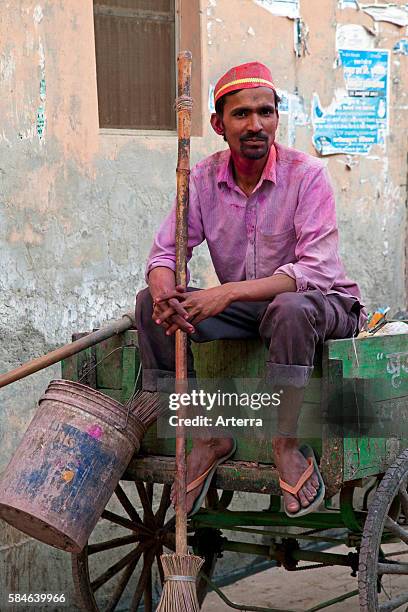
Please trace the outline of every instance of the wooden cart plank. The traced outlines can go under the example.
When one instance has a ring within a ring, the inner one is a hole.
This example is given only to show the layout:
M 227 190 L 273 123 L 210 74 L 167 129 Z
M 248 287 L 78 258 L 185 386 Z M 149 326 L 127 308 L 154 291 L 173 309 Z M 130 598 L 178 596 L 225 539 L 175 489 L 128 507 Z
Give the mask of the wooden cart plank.
M 278 474 L 274 466 L 253 462 L 228 461 L 218 467 L 214 483 L 215 487 L 224 490 L 253 492 L 269 494 L 281 494 L 278 482 Z M 147 457 L 135 457 L 130 463 L 123 478 L 125 480 L 140 480 L 166 484 L 170 484 L 174 481 L 175 465 L 174 457 L 152 455 Z
M 360 417 L 363 424 L 359 431 L 346 431 L 343 436 L 343 480 L 346 481 L 378 474 L 384 472 L 401 450 L 408 447 L 408 336 L 404 334 L 389 336 L 377 336 L 361 339 L 350 339 L 331 341 L 327 343 L 327 356 L 329 364 L 333 360 L 342 364 L 342 401 L 338 402 L 337 409 L 342 409 L 347 416 L 355 412 L 355 422 L 359 422 Z M 371 417 L 373 425 L 365 429 L 364 420 Z M 387 421 L 390 417 L 394 422 L 394 427 L 387 429 Z
M 96 363 L 96 352 L 95 347 L 90 347 L 66 359 L 61 362 L 61 375 L 63 379 L 79 382 L 93 388 L 97 388 Z M 72 340 L 73 342 L 89 334 L 86 332 L 84 333 L 76 333 L 72 335 Z
M 373 336 L 368 338 L 336 340 L 328 342 L 328 359 L 341 359 L 344 364 L 343 374 L 344 378 L 352 378 L 387 379 L 390 387 L 399 388 L 408 396 L 408 334 L 403 334 L 388 336 Z
M 228 378 L 262 378 L 265 370 L 265 364 L 268 353 L 266 348 L 260 340 L 255 339 L 253 340 L 220 340 L 206 343 L 192 344 L 192 348 L 195 359 L 195 365 L 198 378 L 213 378 L 217 379 Z M 322 374 L 320 359 L 315 365 L 313 377 L 317 378 L 321 378 Z
M 102 342 L 96 345 L 97 373 L 97 385 L 99 389 L 121 389 L 122 383 L 122 357 L 123 335 L 117 335 Z
M 136 389 L 136 384 L 138 371 L 140 362 L 137 348 L 133 346 L 126 346 L 123 348 L 122 367 L 121 403 L 125 403 L 129 399 Z

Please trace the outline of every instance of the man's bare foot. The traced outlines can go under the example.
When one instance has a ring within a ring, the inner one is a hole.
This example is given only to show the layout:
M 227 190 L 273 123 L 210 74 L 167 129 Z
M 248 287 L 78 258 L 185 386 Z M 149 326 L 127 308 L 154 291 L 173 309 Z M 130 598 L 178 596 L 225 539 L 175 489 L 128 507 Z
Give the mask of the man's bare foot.
M 308 466 L 307 461 L 298 448 L 298 440 L 294 438 L 288 438 L 278 437 L 273 439 L 274 459 L 280 478 L 292 486 L 296 484 Z M 309 479 L 308 479 L 298 492 L 297 497 L 283 490 L 284 503 L 288 512 L 293 513 L 297 512 L 301 507 L 307 507 L 311 503 L 316 496 L 319 488 L 319 481 L 315 471 Z
M 234 442 L 231 438 L 213 438 L 209 439 L 196 439 L 192 449 L 187 458 L 187 486 L 201 475 L 217 460 L 225 456 L 232 450 Z M 191 510 L 195 501 L 203 488 L 205 480 L 199 486 L 187 494 L 186 503 L 186 508 L 188 514 Z M 173 483 L 171 494 L 171 500 L 173 505 L 175 505 L 176 499 L 176 491 Z

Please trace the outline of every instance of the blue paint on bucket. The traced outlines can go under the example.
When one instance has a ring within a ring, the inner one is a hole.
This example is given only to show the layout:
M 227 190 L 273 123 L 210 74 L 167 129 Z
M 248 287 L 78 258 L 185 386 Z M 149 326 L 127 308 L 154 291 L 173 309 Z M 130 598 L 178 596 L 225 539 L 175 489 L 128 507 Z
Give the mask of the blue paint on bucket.
M 88 433 L 68 424 L 53 423 L 50 428 L 55 430 L 55 437 L 50 443 L 49 452 L 40 467 L 21 473 L 17 486 L 24 489 L 26 497 L 33 499 L 41 488 L 45 485 L 50 494 L 50 510 L 57 513 L 68 512 L 72 520 L 79 521 L 84 527 L 94 522 L 94 501 L 101 487 L 117 465 L 117 458 L 112 451 Z M 73 478 L 67 482 L 63 477 L 63 473 L 71 469 L 75 474 Z

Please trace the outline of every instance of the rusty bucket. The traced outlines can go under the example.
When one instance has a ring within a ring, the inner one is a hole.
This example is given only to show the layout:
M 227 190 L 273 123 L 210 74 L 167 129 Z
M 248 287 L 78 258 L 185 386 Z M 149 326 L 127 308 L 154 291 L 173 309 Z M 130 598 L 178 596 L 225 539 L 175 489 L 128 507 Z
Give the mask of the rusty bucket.
M 0 518 L 29 535 L 45 543 L 66 551 L 77 553 L 82 550 L 129 462 L 134 453 L 138 452 L 145 429 L 142 423 L 120 403 L 93 389 L 79 383 L 63 380 L 53 380 L 41 400 L 38 408 L 15 454 L 0 479 Z

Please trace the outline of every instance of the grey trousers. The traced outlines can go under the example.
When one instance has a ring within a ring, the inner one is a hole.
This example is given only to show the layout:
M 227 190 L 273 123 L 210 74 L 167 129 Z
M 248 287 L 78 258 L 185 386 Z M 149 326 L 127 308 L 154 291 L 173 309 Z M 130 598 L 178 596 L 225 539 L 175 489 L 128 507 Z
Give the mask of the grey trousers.
M 235 302 L 217 316 L 209 318 L 196 325 L 196 332 L 188 339 L 188 366 L 189 378 L 195 378 L 193 354 L 190 346 L 191 340 L 198 342 L 206 342 L 218 339 L 245 339 L 262 338 L 268 350 L 265 375 L 268 383 L 303 388 L 307 385 L 312 372 L 316 349 L 326 340 L 352 337 L 358 333 L 359 314 L 361 307 L 357 299 L 337 294 L 324 295 L 319 289 L 304 292 L 286 292 L 278 295 L 270 301 L 256 302 Z M 175 350 L 175 336 L 166 336 L 165 331 L 152 320 L 153 304 L 149 289 L 147 288 L 138 293 L 136 300 L 136 320 L 143 373 L 143 390 L 156 391 L 158 378 L 174 378 Z

